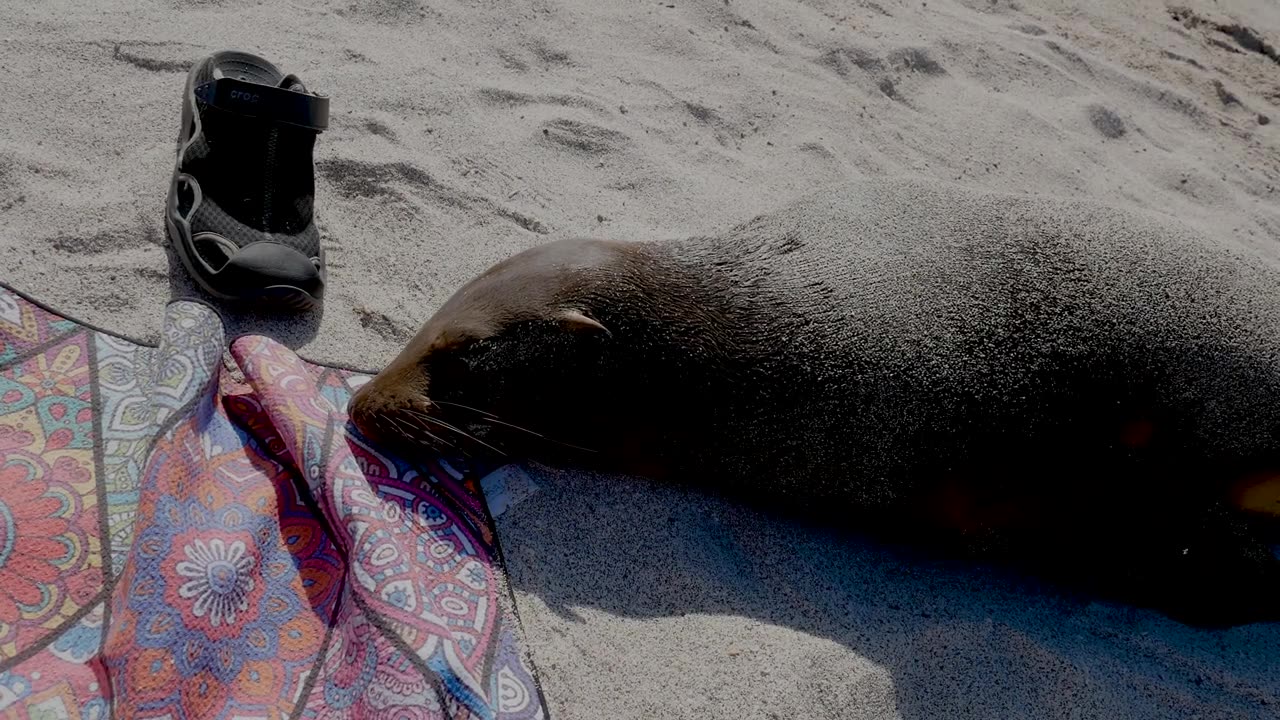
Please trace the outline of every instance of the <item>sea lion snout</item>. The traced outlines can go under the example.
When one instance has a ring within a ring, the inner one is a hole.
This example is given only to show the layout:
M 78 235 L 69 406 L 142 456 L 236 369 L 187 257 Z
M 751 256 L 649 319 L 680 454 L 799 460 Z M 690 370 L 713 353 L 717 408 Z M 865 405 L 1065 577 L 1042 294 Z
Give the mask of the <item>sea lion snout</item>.
M 614 333 L 593 303 L 621 272 L 615 267 L 623 253 L 618 243 L 589 240 L 562 240 L 528 250 L 496 265 L 459 289 L 426 323 L 396 358 L 354 394 L 347 409 L 352 423 L 370 441 L 407 446 L 425 446 L 432 450 L 506 452 L 510 445 L 538 444 L 574 447 L 573 441 L 560 436 L 565 420 L 575 427 L 587 421 L 586 409 L 599 403 L 600 395 L 589 389 Z
M 348 404 L 348 417 L 362 435 L 375 442 L 391 440 L 404 435 L 406 431 L 402 421 L 396 419 L 414 413 L 425 413 L 430 404 L 425 394 L 425 378 L 407 377 L 406 373 L 385 370 L 355 391 Z

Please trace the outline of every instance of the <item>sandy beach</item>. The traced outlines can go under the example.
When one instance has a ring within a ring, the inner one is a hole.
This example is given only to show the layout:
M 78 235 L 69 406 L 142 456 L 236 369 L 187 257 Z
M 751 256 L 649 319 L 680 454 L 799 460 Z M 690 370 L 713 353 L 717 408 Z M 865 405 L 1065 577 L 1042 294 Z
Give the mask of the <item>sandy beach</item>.
M 261 54 L 332 98 L 332 124 L 317 142 L 317 216 L 330 267 L 324 312 L 289 320 L 227 311 L 228 331 L 275 335 L 310 360 L 373 370 L 381 367 L 459 285 L 503 256 L 567 234 L 644 240 L 716 232 L 841 179 L 912 175 L 1003 191 L 1083 198 L 1170 215 L 1213 236 L 1280 260 L 1280 6 L 1272 0 L 729 0 L 464 2 L 457 0 L 0 2 L 0 279 L 79 319 L 142 339 L 155 339 L 166 300 L 196 293 L 167 248 L 161 213 L 173 164 L 184 72 L 197 57 L 229 47 Z M 530 468 L 531 493 L 499 516 L 499 529 L 528 642 L 554 718 L 1264 718 L 1280 716 L 1280 626 L 1258 625 L 1221 631 L 1191 630 L 1151 612 L 1102 603 L 987 569 L 941 563 L 754 513 L 701 495 L 622 478 L 597 478 Z

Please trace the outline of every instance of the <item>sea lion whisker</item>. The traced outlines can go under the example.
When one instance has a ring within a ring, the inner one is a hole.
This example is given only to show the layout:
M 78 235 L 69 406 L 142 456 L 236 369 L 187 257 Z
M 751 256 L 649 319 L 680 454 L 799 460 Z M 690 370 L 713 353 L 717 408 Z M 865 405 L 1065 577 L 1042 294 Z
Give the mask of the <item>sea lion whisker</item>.
M 388 423 L 402 433 L 408 437 L 416 439 L 419 434 L 418 432 L 419 428 L 405 423 L 393 418 L 389 418 Z
M 455 407 L 473 412 L 491 418 L 496 418 L 497 416 L 492 413 L 459 403 L 450 401 L 430 400 L 430 404 Z
M 420 431 L 430 439 L 451 448 L 457 448 L 455 444 L 433 433 L 426 427 L 418 423 L 411 424 L 402 422 L 395 418 L 391 418 L 391 422 L 398 427 L 410 437 L 414 437 L 416 431 Z
M 444 421 L 416 411 L 408 410 L 407 413 L 426 422 L 432 423 L 477 443 L 503 456 L 507 456 L 505 452 L 473 435 Z
M 415 428 L 412 426 L 405 423 L 394 417 L 386 418 L 387 422 L 405 432 L 412 432 Z M 379 424 L 381 424 L 381 420 L 379 420 Z
M 483 416 L 479 421 L 499 425 L 522 432 L 554 444 L 589 453 L 595 453 L 599 451 L 556 439 L 522 426 L 505 421 L 490 413 L 457 403 L 446 401 L 430 401 L 435 404 L 455 406 L 463 409 L 472 411 Z M 414 410 L 405 410 L 405 412 L 425 418 L 433 422 L 445 424 L 438 419 Z
M 576 445 L 559 440 L 518 425 L 501 420 L 495 417 L 483 418 L 480 421 L 496 424 L 526 433 L 549 442 L 585 452 L 594 453 L 598 452 L 597 450 Z

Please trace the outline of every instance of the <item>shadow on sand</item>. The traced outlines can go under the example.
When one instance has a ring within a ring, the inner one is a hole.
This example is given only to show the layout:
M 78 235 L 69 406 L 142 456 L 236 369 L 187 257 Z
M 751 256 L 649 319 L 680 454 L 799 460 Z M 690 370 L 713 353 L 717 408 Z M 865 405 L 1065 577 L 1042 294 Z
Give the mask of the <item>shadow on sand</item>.
M 781 520 L 705 495 L 640 480 L 565 473 L 534 466 L 527 469 L 541 489 L 498 517 L 499 530 L 514 589 L 545 602 L 548 615 L 534 602 L 520 601 L 532 650 L 550 697 L 630 692 L 642 681 L 650 687 L 661 680 L 612 677 L 585 648 L 595 643 L 631 649 L 634 622 L 601 622 L 587 607 L 623 619 L 731 616 L 739 620 L 678 626 L 707 629 L 763 623 L 835 643 L 887 672 L 892 688 L 883 690 L 901 718 L 1056 718 L 1275 717 L 1280 700 L 1280 622 L 1209 631 L 1184 626 L 1152 611 L 1098 602 L 992 568 L 930 559 L 869 541 Z M 719 657 L 744 669 L 726 670 L 728 682 L 752 685 L 797 675 L 813 681 L 812 691 L 857 699 L 854 677 L 823 675 L 830 657 L 771 654 L 767 642 L 756 648 L 755 659 Z M 658 666 L 678 662 L 683 648 L 727 642 L 714 629 L 701 638 L 673 633 Z M 724 717 L 787 717 L 804 708 L 814 717 L 872 717 L 865 710 L 811 714 L 818 703 L 783 714 L 724 709 Z M 648 645 L 634 644 L 635 653 L 654 653 L 652 637 Z M 789 671 L 778 665 L 790 662 L 806 665 Z M 624 658 L 612 674 L 634 665 Z M 583 691 L 587 675 L 598 690 Z
M 187 272 L 170 243 L 166 243 L 165 247 L 169 268 L 170 300 L 196 299 L 216 308 L 224 321 L 226 337 L 230 339 L 243 334 L 261 334 L 272 338 L 289 348 L 296 350 L 314 339 L 319 330 L 324 306 L 320 305 L 313 311 L 300 313 L 288 311 L 273 312 L 272 309 L 228 302 L 212 297 L 197 285 Z

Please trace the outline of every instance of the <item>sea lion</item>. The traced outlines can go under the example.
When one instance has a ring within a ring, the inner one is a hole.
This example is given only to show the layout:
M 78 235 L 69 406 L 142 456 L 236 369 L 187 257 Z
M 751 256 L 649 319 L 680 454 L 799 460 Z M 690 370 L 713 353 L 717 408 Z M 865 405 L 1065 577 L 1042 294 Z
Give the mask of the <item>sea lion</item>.
M 1211 238 L 1161 217 L 1089 203 L 977 192 L 922 181 L 888 180 L 841 185 L 716 235 L 661 242 L 556 241 L 504 260 L 457 291 L 394 360 L 354 396 L 349 413 L 358 430 L 374 439 L 420 443 L 438 451 L 476 449 L 597 465 L 690 482 L 835 518 L 851 527 L 895 529 L 914 537 L 962 538 L 973 548 L 1020 554 L 1200 624 L 1280 618 L 1280 568 L 1267 536 L 1280 505 L 1280 261 L 1226 238 Z

